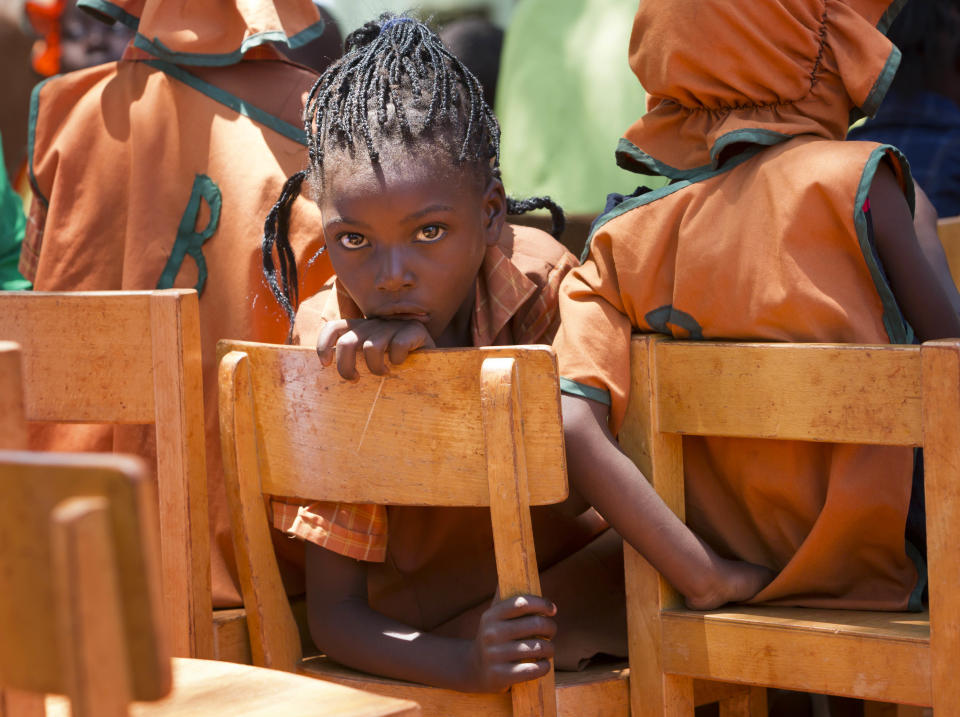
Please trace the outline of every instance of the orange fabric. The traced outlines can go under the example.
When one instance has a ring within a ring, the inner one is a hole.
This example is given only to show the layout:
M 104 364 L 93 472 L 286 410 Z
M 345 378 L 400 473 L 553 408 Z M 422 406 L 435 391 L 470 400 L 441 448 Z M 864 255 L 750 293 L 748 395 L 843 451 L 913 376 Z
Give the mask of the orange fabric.
M 138 23 L 137 32 L 144 38 L 167 53 L 188 53 L 192 55 L 224 56 L 266 40 L 278 40 L 292 37 L 321 21 L 320 14 L 311 0 L 259 0 L 252 2 L 237 2 L 233 0 L 206 0 L 202 2 L 187 0 L 108 0 L 106 9 L 101 5 L 91 5 L 92 9 L 112 16 L 125 15 L 125 22 L 131 17 Z M 188 57 L 182 57 L 183 64 L 205 64 Z
M 904 0 L 779 0 L 746 3 L 735 0 L 643 0 L 635 18 L 630 45 L 630 63 L 647 93 L 648 111 L 624 134 L 628 141 L 665 165 L 679 170 L 718 165 L 725 143 L 745 141 L 773 144 L 777 135 L 813 134 L 830 139 L 845 138 L 851 109 L 860 107 L 869 115 L 875 111 L 899 61 L 899 52 L 875 25 L 890 20 Z
M 154 289 L 170 256 L 198 176 L 205 175 L 217 186 L 222 202 L 217 229 L 200 247 L 208 274 L 200 300 L 212 552 L 213 604 L 223 607 L 241 604 L 222 477 L 217 410 L 216 343 L 221 337 L 283 343 L 288 323 L 262 278 L 260 248 L 261 225 L 287 177 L 302 168 L 306 157 L 304 145 L 242 115 L 145 62 L 127 59 L 51 79 L 39 89 L 32 169 L 38 193 L 23 254 L 26 265 L 35 257 L 34 283 L 37 290 Z M 296 127 L 301 126 L 302 99 L 316 76 L 273 55 L 273 59 L 245 61 L 232 66 L 196 69 L 195 75 Z M 136 426 L 85 428 L 70 425 L 35 429 L 32 445 L 49 449 L 111 446 L 155 459 L 152 431 Z M 294 203 L 291 240 L 302 267 L 321 245 L 319 210 L 311 201 L 301 197 Z M 333 272 L 323 257 L 301 275 L 301 295 L 313 294 Z M 174 287 L 193 287 L 198 281 L 198 265 L 188 254 L 176 274 Z M 210 219 L 210 206 L 203 200 L 194 228 L 200 232 Z
M 578 263 L 571 254 L 538 229 L 506 225 L 498 244 L 488 249 L 478 276 L 475 305 L 471 328 L 474 346 L 545 343 L 555 335 L 559 320 L 557 301 L 561 279 Z M 290 536 L 306 540 L 354 559 L 381 562 L 386 559 L 387 539 L 387 514 L 384 506 L 317 502 L 303 504 L 283 498 L 275 498 L 272 503 L 273 526 Z M 295 324 L 294 343 L 315 345 L 319 331 L 326 322 L 343 318 L 362 318 L 361 312 L 334 277 L 317 296 L 306 299 L 299 308 Z
M 913 186 L 905 160 L 895 150 L 870 143 L 841 141 L 852 107 L 883 97 L 897 53 L 873 26 L 892 3 L 866 0 L 771 0 L 760 4 L 726 0 L 642 0 L 634 28 L 630 62 L 651 97 L 652 110 L 629 129 L 620 156 L 635 171 L 666 174 L 678 180 L 664 188 L 629 198 L 598 221 L 586 263 L 569 274 L 561 287 L 561 328 L 554 344 L 567 391 L 598 400 L 609 394 L 611 431 L 620 430 L 629 396 L 629 342 L 631 331 L 668 333 L 678 338 L 873 343 L 906 342 L 912 338 L 869 241 L 864 203 L 879 161 L 889 162 L 911 202 Z M 722 554 L 769 566 L 779 574 L 753 601 L 810 606 L 895 610 L 907 608 L 918 581 L 917 570 L 905 552 L 904 531 L 911 488 L 913 453 L 911 448 L 816 444 L 781 441 L 685 438 L 684 451 L 687 523 Z
M 663 331 L 679 338 L 889 343 L 881 292 L 890 288 L 875 285 L 856 228 L 858 189 L 869 185 L 875 163 L 885 158 L 900 170 L 903 183 L 910 181 L 904 164 L 872 143 L 834 142 L 802 136 L 766 150 L 730 170 L 671 192 L 659 189 L 656 198 L 603 223 L 592 238 L 589 260 L 564 280 L 560 302 L 562 325 L 555 343 L 561 377 L 610 393 L 610 430 L 620 430 L 629 396 L 629 339 L 632 331 Z M 905 609 L 918 575 L 904 548 L 904 529 L 911 487 L 912 449 L 723 439 L 684 439 L 687 523 L 722 554 L 764 564 L 780 573 L 755 601 L 868 609 Z

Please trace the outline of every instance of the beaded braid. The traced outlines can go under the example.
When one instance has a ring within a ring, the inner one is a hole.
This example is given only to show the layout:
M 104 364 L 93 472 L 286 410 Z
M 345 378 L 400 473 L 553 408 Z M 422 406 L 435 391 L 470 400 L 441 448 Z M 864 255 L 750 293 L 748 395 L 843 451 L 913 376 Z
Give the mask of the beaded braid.
M 303 118 L 307 139 L 309 168 L 290 176 L 265 222 L 262 246 L 264 275 L 275 297 L 289 317 L 292 326 L 298 300 L 297 271 L 288 233 L 290 208 L 308 175 L 323 190 L 325 149 L 329 146 L 354 149 L 362 142 L 372 162 L 381 161 L 373 131 L 384 131 L 392 121 L 389 111 L 392 106 L 402 143 L 409 144 L 426 135 L 436 140 L 436 129 L 451 134 L 462 131 L 456 161 L 476 164 L 478 169 L 499 180 L 500 129 L 496 117 L 484 100 L 482 85 L 460 60 L 445 48 L 437 35 L 415 18 L 385 13 L 346 36 L 344 56 L 327 68 L 309 91 Z M 549 208 L 553 221 L 552 234 L 557 238 L 565 226 L 563 211 L 548 196 L 519 200 L 507 197 L 507 214 L 520 214 L 534 209 Z M 415 128 L 410 113 L 422 115 Z M 376 127 L 371 127 L 371 114 L 376 117 Z M 279 261 L 274 263 L 274 247 Z

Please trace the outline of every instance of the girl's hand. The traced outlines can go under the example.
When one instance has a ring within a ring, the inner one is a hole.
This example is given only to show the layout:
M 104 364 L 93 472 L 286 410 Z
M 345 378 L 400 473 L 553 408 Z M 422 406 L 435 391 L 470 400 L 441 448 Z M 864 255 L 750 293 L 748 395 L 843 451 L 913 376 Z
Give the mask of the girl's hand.
M 556 622 L 551 619 L 557 612 L 555 605 L 544 598 L 526 595 L 498 601 L 483 613 L 470 655 L 471 676 L 464 690 L 472 692 L 503 692 L 513 684 L 539 678 L 548 672 L 554 649 L 552 639 L 556 633 Z
M 401 364 L 414 349 L 435 347 L 434 341 L 422 323 L 412 320 L 354 319 L 331 321 L 324 325 L 318 336 L 317 352 L 323 365 L 328 366 L 336 358 L 337 370 L 344 379 L 352 380 L 357 377 L 356 364 L 357 351 L 362 351 L 367 366 L 374 375 L 386 375 L 389 371 L 386 362 L 386 356 L 394 366 Z

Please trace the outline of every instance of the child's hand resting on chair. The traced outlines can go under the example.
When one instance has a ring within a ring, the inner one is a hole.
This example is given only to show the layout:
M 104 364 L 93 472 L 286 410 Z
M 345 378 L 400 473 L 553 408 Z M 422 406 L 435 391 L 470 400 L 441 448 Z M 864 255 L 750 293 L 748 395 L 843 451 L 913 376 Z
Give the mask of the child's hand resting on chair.
M 386 375 L 389 371 L 386 361 L 388 355 L 391 364 L 400 365 L 412 351 L 419 348 L 434 348 L 435 344 L 423 323 L 415 319 L 396 319 L 372 318 L 331 321 L 324 325 L 318 336 L 317 351 L 323 365 L 328 367 L 335 357 L 337 369 L 343 378 L 350 380 L 357 378 L 356 363 L 357 352 L 362 352 L 369 370 L 375 375 Z

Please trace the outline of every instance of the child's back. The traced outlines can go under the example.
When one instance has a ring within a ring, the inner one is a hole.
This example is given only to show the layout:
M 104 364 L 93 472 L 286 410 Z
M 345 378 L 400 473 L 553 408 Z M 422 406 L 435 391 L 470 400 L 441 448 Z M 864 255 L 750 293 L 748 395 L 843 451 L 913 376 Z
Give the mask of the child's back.
M 562 326 L 555 345 L 569 393 L 610 405 L 610 427 L 615 434 L 623 419 L 629 387 L 629 332 L 661 332 L 684 338 L 876 343 L 909 343 L 914 337 L 892 287 L 882 267 L 883 244 L 874 241 L 869 199 L 876 184 L 900 186 L 896 199 L 908 219 L 914 191 L 906 162 L 895 149 L 874 144 L 843 142 L 851 108 L 874 111 L 896 67 L 897 51 L 873 26 L 881 21 L 890 2 L 860 2 L 859 13 L 841 1 L 795 0 L 744 4 L 721 0 L 645 1 L 638 12 L 631 44 L 631 64 L 651 96 L 651 111 L 629 129 L 617 152 L 621 166 L 674 179 L 667 187 L 625 199 L 600 218 L 590 246 L 590 260 L 565 281 L 561 298 Z M 819 606 L 901 609 L 918 603 L 923 580 L 903 544 L 914 462 L 912 449 L 724 439 L 685 439 L 684 448 L 688 524 L 722 554 L 768 566 L 780 575 L 753 599 Z

